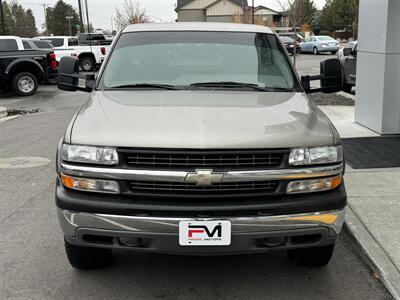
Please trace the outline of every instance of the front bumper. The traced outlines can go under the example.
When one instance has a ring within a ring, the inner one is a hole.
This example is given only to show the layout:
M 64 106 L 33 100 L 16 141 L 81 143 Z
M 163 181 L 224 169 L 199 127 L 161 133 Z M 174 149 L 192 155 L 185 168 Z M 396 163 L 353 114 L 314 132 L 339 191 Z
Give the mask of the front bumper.
M 203 218 L 185 218 L 147 217 L 76 212 L 65 210 L 58 208 L 58 214 L 60 223 L 66 239 L 69 243 L 82 246 L 108 248 L 119 248 L 145 252 L 153 252 L 198 255 L 252 253 L 286 249 L 323 246 L 334 243 L 342 227 L 345 214 L 345 208 L 331 211 L 284 215 L 239 217 Z M 232 242 L 230 246 L 204 246 L 188 247 L 179 245 L 179 222 L 191 220 L 222 220 L 231 220 L 232 228 Z

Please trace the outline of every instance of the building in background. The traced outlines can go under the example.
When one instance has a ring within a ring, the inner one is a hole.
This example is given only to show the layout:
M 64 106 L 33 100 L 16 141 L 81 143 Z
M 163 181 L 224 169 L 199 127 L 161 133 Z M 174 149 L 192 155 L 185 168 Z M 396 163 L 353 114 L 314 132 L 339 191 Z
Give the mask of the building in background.
M 268 26 L 272 28 L 284 27 L 288 27 L 288 19 L 285 14 L 264 6 L 257 6 L 255 7 L 249 6 L 247 0 L 177 0 L 177 6 L 176 11 L 178 15 L 177 22 L 221 22 L 244 23 L 252 23 L 253 19 L 252 15 L 254 9 L 254 23 L 260 25 Z
M 242 22 L 244 13 L 248 5 L 246 0 L 177 0 L 177 6 L 176 10 L 178 15 L 178 22 Z

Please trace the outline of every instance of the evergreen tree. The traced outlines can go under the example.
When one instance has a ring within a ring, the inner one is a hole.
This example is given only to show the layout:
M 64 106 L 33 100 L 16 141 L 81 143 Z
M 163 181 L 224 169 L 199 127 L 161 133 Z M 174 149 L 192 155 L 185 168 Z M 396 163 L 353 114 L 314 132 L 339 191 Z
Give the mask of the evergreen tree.
M 359 0 L 327 0 L 322 12 L 321 19 L 321 25 L 323 30 L 332 31 L 341 30 L 345 30 L 353 35 L 354 38 L 356 34 L 358 26 L 358 20 Z
M 71 30 L 73 35 L 77 35 L 77 29 L 76 24 L 80 24 L 78 14 L 74 8 L 70 5 L 66 3 L 62 0 L 59 0 L 54 7 L 48 7 L 46 13 L 47 33 L 57 35 L 69 35 L 70 33 L 69 23 L 66 16 L 72 16 L 71 23 Z

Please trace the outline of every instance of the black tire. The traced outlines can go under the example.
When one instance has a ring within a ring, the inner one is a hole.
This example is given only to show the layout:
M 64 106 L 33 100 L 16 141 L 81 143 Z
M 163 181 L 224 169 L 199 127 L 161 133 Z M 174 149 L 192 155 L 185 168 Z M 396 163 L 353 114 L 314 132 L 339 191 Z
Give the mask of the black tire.
M 326 246 L 300 249 L 288 250 L 288 257 L 291 262 L 299 266 L 312 267 L 322 267 L 327 265 L 330 261 L 334 252 L 335 244 Z
M 331 51 L 332 56 L 333 55 L 336 55 L 338 51 Z
M 313 54 L 315 55 L 319 55 L 319 52 L 317 47 L 314 47 L 313 50 Z
M 90 57 L 87 56 L 80 59 L 80 63 L 81 69 L 85 72 L 89 72 L 94 71 L 96 67 L 94 59 Z
M 90 269 L 96 269 L 103 268 L 107 266 L 111 263 L 112 257 L 112 249 L 108 249 L 85 247 L 73 245 L 64 240 L 66 254 L 69 261 L 72 267 L 83 270 Z
M 347 93 L 351 93 L 352 91 L 353 86 L 351 84 L 345 83 L 344 82 L 342 90 Z
M 12 80 L 12 88 L 15 93 L 16 94 L 20 96 L 30 96 L 36 93 L 37 90 L 39 86 L 39 84 L 38 80 L 35 75 L 29 72 L 20 72 L 15 75 Z

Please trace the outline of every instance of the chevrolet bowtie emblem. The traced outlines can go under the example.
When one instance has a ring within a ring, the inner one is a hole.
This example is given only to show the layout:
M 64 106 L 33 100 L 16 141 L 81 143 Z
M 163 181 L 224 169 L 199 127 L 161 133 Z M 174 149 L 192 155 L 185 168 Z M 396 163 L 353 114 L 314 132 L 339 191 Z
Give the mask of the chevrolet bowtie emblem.
M 214 183 L 220 183 L 224 177 L 224 173 L 214 173 L 213 170 L 196 170 L 195 172 L 191 172 L 186 175 L 185 182 L 188 183 L 196 183 L 197 186 L 209 186 L 213 184 Z

